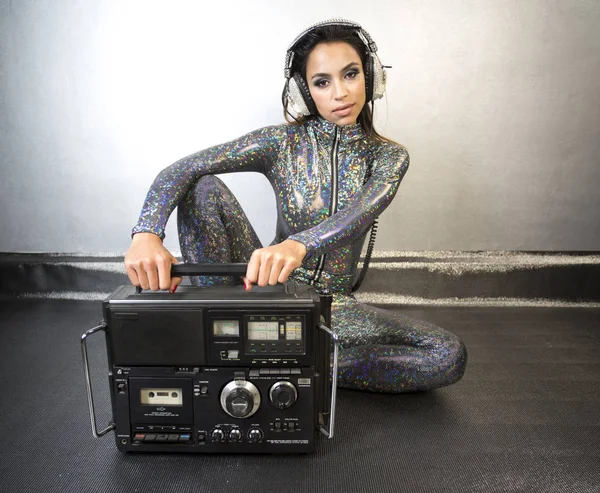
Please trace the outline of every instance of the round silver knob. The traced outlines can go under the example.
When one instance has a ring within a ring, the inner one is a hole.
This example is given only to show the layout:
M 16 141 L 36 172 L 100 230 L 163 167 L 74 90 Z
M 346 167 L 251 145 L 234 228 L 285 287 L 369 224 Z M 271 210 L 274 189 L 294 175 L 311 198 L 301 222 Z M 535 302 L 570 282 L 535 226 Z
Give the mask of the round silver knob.
M 259 391 L 253 383 L 242 380 L 237 380 L 228 383 L 223 389 L 220 396 L 220 401 L 222 409 L 229 415 L 235 418 L 247 418 L 255 414 L 259 407 L 261 400 Z
M 220 429 L 215 429 L 214 431 L 213 429 L 211 436 L 213 441 L 216 442 L 221 442 L 223 441 L 225 437 L 224 432 Z
M 242 436 L 242 434 L 240 430 L 238 429 L 232 429 L 229 434 L 229 441 L 232 442 L 238 442 L 241 440 Z
M 251 443 L 257 442 L 261 440 L 263 435 L 261 430 L 257 428 L 252 428 L 248 433 L 248 438 Z

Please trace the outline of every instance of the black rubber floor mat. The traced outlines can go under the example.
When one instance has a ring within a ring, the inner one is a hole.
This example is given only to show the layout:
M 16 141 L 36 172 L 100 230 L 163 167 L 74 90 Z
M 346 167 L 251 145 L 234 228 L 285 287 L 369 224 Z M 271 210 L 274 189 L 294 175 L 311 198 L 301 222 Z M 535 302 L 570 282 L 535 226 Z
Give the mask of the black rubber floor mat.
M 465 378 L 456 385 L 431 392 L 401 395 L 384 395 L 339 390 L 336 437 L 332 440 L 321 438 L 314 454 L 305 456 L 177 455 L 127 455 L 116 451 L 113 434 L 95 440 L 91 434 L 79 344 L 80 335 L 101 319 L 100 302 L 31 300 L 0 303 L 0 424 L 0 489 L 3 493 L 52 492 L 177 492 L 342 492 L 346 493 L 389 492 L 600 492 L 600 309 L 465 308 L 402 309 L 407 315 L 432 321 L 461 335 L 469 350 L 469 362 Z M 102 337 L 89 341 L 100 426 L 110 418 L 105 354 Z

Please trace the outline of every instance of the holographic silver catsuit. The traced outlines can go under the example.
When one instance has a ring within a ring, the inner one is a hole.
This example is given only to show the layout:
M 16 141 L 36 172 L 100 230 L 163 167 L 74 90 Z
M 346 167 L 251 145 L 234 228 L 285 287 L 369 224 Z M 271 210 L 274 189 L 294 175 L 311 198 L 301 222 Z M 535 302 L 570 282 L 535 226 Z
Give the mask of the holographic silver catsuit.
M 244 171 L 264 173 L 274 188 L 277 206 L 277 224 L 274 245 L 290 238 L 303 243 L 308 251 L 302 266 L 293 271 L 290 280 L 314 285 L 319 290 L 333 293 L 332 324 L 340 339 L 338 386 L 380 392 L 400 392 L 431 389 L 455 383 L 462 377 L 466 363 L 466 348 L 457 336 L 435 325 L 356 302 L 351 290 L 366 233 L 373 221 L 391 202 L 408 167 L 409 157 L 405 148 L 396 144 L 369 139 L 359 124 L 338 126 L 320 117 L 314 117 L 301 125 L 282 124 L 259 129 L 230 142 L 215 146 L 183 158 L 161 172 L 150 188 L 139 220 L 132 233 L 151 232 L 162 238 L 170 214 L 177 206 L 180 245 L 184 262 L 248 262 L 252 251 L 263 246 L 232 193 L 214 174 Z M 226 283 L 227 278 L 193 278 L 194 283 L 204 285 L 212 282 Z M 364 182 L 370 166 L 370 178 Z

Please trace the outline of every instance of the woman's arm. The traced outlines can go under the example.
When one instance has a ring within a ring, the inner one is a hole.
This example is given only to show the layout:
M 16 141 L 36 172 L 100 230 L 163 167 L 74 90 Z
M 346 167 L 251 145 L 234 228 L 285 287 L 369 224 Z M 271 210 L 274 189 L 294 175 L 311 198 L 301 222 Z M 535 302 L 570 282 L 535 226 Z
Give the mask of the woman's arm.
M 140 217 L 132 232 L 132 243 L 125 256 L 125 268 L 131 282 L 136 286 L 140 286 L 144 289 L 170 289 L 173 293 L 182 278 L 170 278 L 171 264 L 177 263 L 177 259 L 163 246 L 164 232 L 169 216 L 190 188 L 204 175 L 241 171 L 255 171 L 267 174 L 277 158 L 281 144 L 286 134 L 286 125 L 261 128 L 230 142 L 209 148 L 182 159 L 165 169 L 156 177 L 146 197 Z
M 364 232 L 391 202 L 409 166 L 409 155 L 405 148 L 394 144 L 384 144 L 374 159 L 372 177 L 354 196 L 350 202 L 346 204 L 344 208 L 314 227 L 299 233 L 290 236 L 287 240 L 295 240 L 306 246 L 306 256 L 315 257 L 348 244 L 361 236 Z
M 254 171 L 266 174 L 277 159 L 282 140 L 286 133 L 285 125 L 260 128 L 232 141 L 203 150 L 182 159 L 161 171 L 152 184 L 146 198 L 137 224 L 133 229 L 132 234 L 143 232 L 153 233 L 163 239 L 166 224 L 170 215 L 189 189 L 204 175 L 242 171 Z

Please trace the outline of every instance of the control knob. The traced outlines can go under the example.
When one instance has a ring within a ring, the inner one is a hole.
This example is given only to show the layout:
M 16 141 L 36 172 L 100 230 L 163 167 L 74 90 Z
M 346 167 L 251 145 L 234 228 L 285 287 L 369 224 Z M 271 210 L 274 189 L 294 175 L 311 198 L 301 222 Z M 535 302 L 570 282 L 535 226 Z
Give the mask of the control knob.
M 214 443 L 215 442 L 220 442 L 224 441 L 225 436 L 223 431 L 220 429 L 216 429 L 212 431 L 211 437 Z
M 232 442 L 238 442 L 241 440 L 242 436 L 242 434 L 240 430 L 238 429 L 232 429 L 229 434 L 229 441 Z
M 261 430 L 257 428 L 253 428 L 248 432 L 248 436 L 249 442 L 254 443 L 255 443 L 261 440 L 263 435 Z
M 298 396 L 296 388 L 290 381 L 281 381 L 275 383 L 271 388 L 269 392 L 269 399 L 272 404 L 279 409 L 287 409 L 294 405 Z
M 220 401 L 222 409 L 229 415 L 235 418 L 247 418 L 256 413 L 260 405 L 260 394 L 255 385 L 250 382 L 243 380 L 235 380 L 227 384 L 221 392 Z

